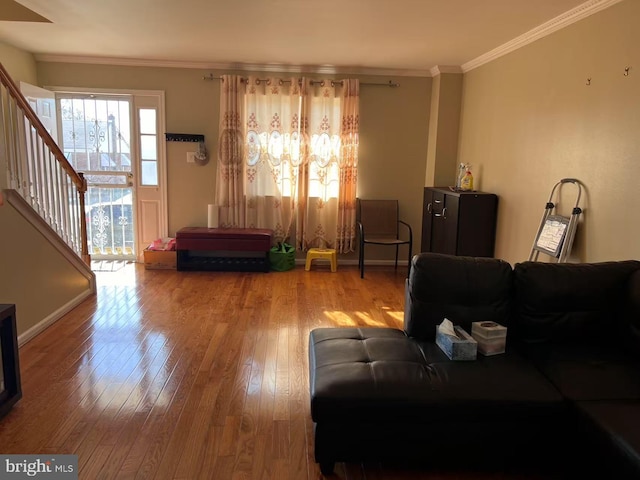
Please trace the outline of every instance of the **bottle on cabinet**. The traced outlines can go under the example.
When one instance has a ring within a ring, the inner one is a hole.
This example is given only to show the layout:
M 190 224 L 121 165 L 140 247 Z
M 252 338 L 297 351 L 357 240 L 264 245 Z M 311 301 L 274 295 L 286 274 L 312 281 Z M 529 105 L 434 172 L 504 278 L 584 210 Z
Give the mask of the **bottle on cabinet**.
M 465 175 L 466 171 L 466 164 L 462 163 L 460 163 L 458 167 L 458 172 L 457 172 L 455 189 L 456 191 L 460 191 L 462 186 L 462 181 Z
M 470 164 L 466 164 L 465 173 L 460 182 L 460 190 L 465 191 L 473 191 L 474 187 L 474 181 L 473 176 L 471 172 L 471 168 Z

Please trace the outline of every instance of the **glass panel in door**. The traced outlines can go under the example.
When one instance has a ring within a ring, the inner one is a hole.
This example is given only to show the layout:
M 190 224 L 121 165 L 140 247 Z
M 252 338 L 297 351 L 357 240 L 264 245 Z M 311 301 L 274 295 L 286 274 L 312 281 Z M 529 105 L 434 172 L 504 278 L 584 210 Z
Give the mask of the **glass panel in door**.
M 93 258 L 102 259 L 125 258 L 135 260 L 136 250 L 134 211 L 133 167 L 131 141 L 131 103 L 129 97 L 92 96 L 59 96 L 61 147 L 67 159 L 76 170 L 85 174 L 88 185 L 86 200 L 87 231 L 89 252 Z

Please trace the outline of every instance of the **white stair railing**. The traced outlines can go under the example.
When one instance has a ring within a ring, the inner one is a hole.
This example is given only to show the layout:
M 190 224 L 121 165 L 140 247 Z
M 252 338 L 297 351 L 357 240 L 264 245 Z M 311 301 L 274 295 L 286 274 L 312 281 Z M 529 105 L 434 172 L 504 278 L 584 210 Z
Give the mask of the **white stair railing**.
M 0 125 L 2 133 L 0 137 L 0 176 L 6 170 L 6 184 L 8 189 L 15 190 L 78 255 L 89 265 L 90 259 L 88 252 L 85 207 L 85 193 L 87 189 L 87 183 L 82 173 L 76 172 L 38 118 L 1 63 L 0 64 Z

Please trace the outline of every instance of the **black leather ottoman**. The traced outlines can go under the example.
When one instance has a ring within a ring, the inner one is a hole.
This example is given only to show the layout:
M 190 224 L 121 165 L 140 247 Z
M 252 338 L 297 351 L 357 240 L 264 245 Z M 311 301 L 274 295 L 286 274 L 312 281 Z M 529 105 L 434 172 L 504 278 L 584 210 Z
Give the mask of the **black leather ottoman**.
M 472 457 L 474 448 L 487 442 L 500 449 L 503 460 L 523 447 L 528 449 L 513 439 L 527 439 L 527 445 L 553 447 L 547 426 L 554 425 L 555 432 L 565 406 L 560 395 L 531 364 L 513 352 L 468 362 L 452 362 L 431 342 L 423 343 L 408 337 L 400 330 L 385 328 L 323 328 L 310 332 L 310 369 L 311 413 L 315 426 L 315 458 L 324 474 L 331 473 L 335 461 L 355 461 L 388 459 L 429 458 L 444 460 L 448 452 L 452 457 L 462 451 L 468 459 Z

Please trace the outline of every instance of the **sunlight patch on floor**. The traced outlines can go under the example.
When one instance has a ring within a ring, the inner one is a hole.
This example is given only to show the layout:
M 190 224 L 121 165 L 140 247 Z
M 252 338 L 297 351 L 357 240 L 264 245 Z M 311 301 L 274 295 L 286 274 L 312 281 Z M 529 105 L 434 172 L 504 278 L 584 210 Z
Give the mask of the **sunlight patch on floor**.
M 112 286 L 116 285 L 121 286 L 136 286 L 136 280 L 135 271 L 136 263 L 127 263 L 122 267 L 114 271 L 109 271 L 105 270 L 99 271 L 95 271 L 97 287 L 106 286 Z
M 325 311 L 324 313 L 327 318 L 333 323 L 337 326 L 344 327 L 350 327 L 357 326 L 357 322 L 344 312 L 340 311 Z
M 145 400 L 155 406 L 164 407 L 169 405 L 173 392 L 166 386 L 172 372 L 164 368 L 172 351 L 166 337 L 162 333 L 150 332 L 135 338 L 129 335 L 121 335 L 117 341 L 114 337 L 101 340 L 98 336 L 94 336 L 94 345 L 83 358 L 75 373 L 75 377 L 80 383 L 78 393 L 81 397 L 78 406 L 87 411 L 120 410 L 123 406 L 122 398 L 128 399 L 125 403 L 130 411 L 136 408 Z
M 391 321 L 385 321 L 373 318 L 370 313 L 363 311 L 355 311 L 350 314 L 344 311 L 324 311 L 324 315 L 337 327 L 353 327 L 357 326 L 378 327 L 383 328 L 392 327 L 401 328 L 404 317 L 404 312 L 392 310 L 387 307 L 382 307 L 383 314 L 390 317 Z
M 404 321 L 404 312 L 402 311 L 394 311 L 392 310 L 388 307 L 383 307 L 382 309 L 384 313 L 392 318 L 398 326 L 399 328 L 403 325 Z
M 388 325 L 384 322 L 377 320 L 373 319 L 368 313 L 364 312 L 355 312 L 355 316 L 357 317 L 368 326 L 373 327 L 387 327 Z

